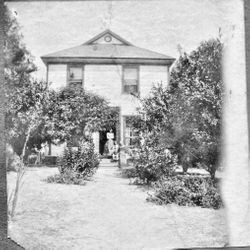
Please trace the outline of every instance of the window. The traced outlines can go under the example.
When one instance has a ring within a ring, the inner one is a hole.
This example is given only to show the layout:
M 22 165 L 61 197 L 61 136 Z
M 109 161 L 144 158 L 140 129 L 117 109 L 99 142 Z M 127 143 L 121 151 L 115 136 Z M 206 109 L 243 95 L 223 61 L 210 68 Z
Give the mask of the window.
M 133 116 L 125 116 L 124 119 L 124 144 L 127 146 L 134 146 L 138 141 L 139 131 L 133 127 L 132 123 L 133 119 Z
M 109 35 L 108 35 L 104 37 L 104 40 L 107 42 L 111 42 L 112 41 L 112 37 Z
M 68 69 L 68 85 L 71 87 L 82 87 L 83 83 L 83 66 L 69 66 Z
M 139 91 L 139 67 L 137 66 L 124 66 L 123 69 L 123 93 L 134 94 L 138 93 Z

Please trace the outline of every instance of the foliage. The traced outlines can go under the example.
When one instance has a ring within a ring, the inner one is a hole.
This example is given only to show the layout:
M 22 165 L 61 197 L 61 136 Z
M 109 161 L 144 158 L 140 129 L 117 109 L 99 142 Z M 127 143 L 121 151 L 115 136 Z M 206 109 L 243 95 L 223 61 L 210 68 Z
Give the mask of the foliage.
M 14 149 L 17 154 L 21 155 L 23 150 L 23 146 L 25 143 L 27 135 L 26 135 L 29 130 L 26 122 L 24 122 L 25 117 L 29 120 L 30 116 L 34 117 L 33 109 L 41 109 L 41 102 L 45 103 L 44 97 L 49 93 L 45 83 L 32 79 L 31 73 L 38 69 L 34 63 L 34 58 L 28 50 L 23 42 L 23 36 L 21 32 L 20 26 L 16 20 L 14 12 L 10 11 L 6 5 L 4 7 L 4 15 L 3 19 L 5 26 L 5 44 L 4 48 L 5 74 L 5 81 L 6 99 L 8 102 L 7 118 L 8 138 Z M 45 130 L 45 119 L 39 119 L 39 121 L 34 127 L 31 131 L 26 145 L 30 148 L 34 147 L 35 141 L 39 142 L 38 148 L 40 147 L 41 143 L 47 140 Z M 37 98 L 39 103 L 39 104 L 35 105 Z M 32 117 L 32 124 L 34 119 Z
M 93 142 L 89 141 L 85 141 L 82 145 L 76 148 L 72 148 L 70 147 L 66 148 L 63 156 L 58 165 L 59 165 L 59 171 L 61 176 L 60 179 L 61 180 L 67 179 L 67 181 L 74 180 L 75 185 L 77 183 L 76 179 L 83 180 L 85 180 L 93 175 L 96 171 L 98 167 L 100 162 L 98 154 L 94 152 L 94 146 Z
M 174 203 L 183 206 L 200 206 L 206 208 L 212 208 L 217 209 L 222 207 L 222 200 L 219 191 L 218 184 L 214 184 L 214 182 L 209 178 L 204 177 L 200 176 L 176 175 L 171 177 L 163 178 L 154 185 L 155 193 L 149 196 L 147 200 L 161 205 Z
M 54 138 L 61 142 L 68 141 L 73 137 L 79 138 L 80 140 L 92 132 L 99 131 L 105 129 L 110 128 L 114 125 L 118 118 L 117 119 L 118 114 L 114 109 L 110 108 L 107 101 L 101 97 L 97 95 L 87 92 L 81 88 L 65 88 L 59 92 L 50 107 L 49 114 L 51 122 L 53 125 L 53 130 Z
M 9 140 L 13 147 L 15 152 L 23 158 L 25 154 L 25 149 L 28 142 L 32 134 L 36 133 L 38 128 L 42 123 L 46 123 L 49 119 L 48 115 L 48 111 L 53 94 L 52 90 L 49 90 L 47 84 L 43 82 L 29 81 L 21 86 L 13 87 L 8 93 L 9 104 L 7 109 L 7 113 L 6 122 L 7 123 Z
M 126 168 L 122 168 L 121 171 L 121 176 L 127 178 L 138 178 L 138 174 L 135 168 L 136 167 L 131 166 L 133 167 Z
M 137 177 L 137 181 L 144 183 L 149 184 L 158 180 L 163 176 L 169 176 L 173 174 L 175 169 L 177 166 L 177 160 L 175 156 L 170 154 L 167 154 L 165 150 L 165 146 L 159 143 L 157 137 L 153 137 L 148 134 L 147 139 L 140 143 L 137 151 L 134 155 L 133 161 L 134 165 L 134 176 Z
M 26 151 L 26 147 L 31 135 L 35 132 L 39 125 L 44 121 L 48 119 L 47 112 L 48 107 L 50 104 L 51 97 L 51 93 L 48 89 L 47 85 L 43 82 L 38 82 L 30 79 L 21 86 L 11 86 L 6 93 L 8 98 L 9 104 L 7 107 L 6 117 L 7 133 L 9 143 L 13 146 L 14 151 L 17 153 L 20 158 L 20 161 L 18 165 L 17 174 L 16 185 L 14 190 L 9 201 L 11 210 L 10 211 L 10 216 L 13 217 L 17 203 L 19 190 L 21 186 L 22 181 L 25 171 L 24 158 Z
M 144 137 L 147 138 L 149 132 L 160 138 L 159 143 L 170 149 L 172 154 L 178 155 L 178 164 L 182 165 L 185 173 L 190 166 L 194 167 L 201 166 L 209 171 L 212 178 L 214 178 L 219 159 L 220 152 L 221 120 L 223 86 L 221 78 L 221 60 L 223 44 L 217 39 L 213 39 L 201 43 L 197 49 L 189 54 L 184 53 L 176 62 L 171 73 L 170 84 L 166 89 L 161 84 L 154 86 L 149 97 L 142 99 L 141 118 L 135 121 L 134 125 L 140 128 Z
M 86 180 L 83 178 L 82 177 L 80 173 L 74 172 L 70 170 L 66 170 L 65 172 L 60 174 L 56 174 L 52 176 L 47 177 L 46 181 L 49 183 L 69 184 L 80 185 L 85 185 Z
M 6 82 L 8 87 L 15 85 L 19 86 L 26 82 L 30 79 L 30 73 L 36 70 L 36 67 L 34 63 L 34 58 L 27 49 L 25 45 L 22 41 L 23 37 L 20 31 L 20 27 L 15 17 L 11 11 L 10 11 L 6 5 L 4 5 L 4 16 L 3 18 L 5 30 L 5 44 L 4 48 L 5 70 L 5 76 Z
M 47 156 L 44 156 L 42 163 L 47 166 L 53 166 L 57 165 L 59 157 L 57 156 L 45 155 Z
M 17 167 L 17 175 L 15 189 L 10 194 L 9 201 L 9 214 L 13 218 L 17 202 L 19 190 L 21 186 L 22 180 L 25 170 L 24 162 L 23 162 L 27 144 L 32 133 L 40 123 L 44 113 L 44 109 L 47 99 L 47 92 L 43 86 L 44 84 L 36 81 L 31 78 L 31 73 L 36 70 L 34 59 L 22 41 L 22 35 L 16 19 L 6 5 L 4 5 L 3 15 L 3 19 L 5 31 L 4 57 L 5 69 L 5 82 L 4 95 L 6 95 L 6 124 L 7 140 L 13 147 L 16 154 L 17 152 L 16 159 L 15 164 Z M 10 162 L 12 155 L 6 160 Z

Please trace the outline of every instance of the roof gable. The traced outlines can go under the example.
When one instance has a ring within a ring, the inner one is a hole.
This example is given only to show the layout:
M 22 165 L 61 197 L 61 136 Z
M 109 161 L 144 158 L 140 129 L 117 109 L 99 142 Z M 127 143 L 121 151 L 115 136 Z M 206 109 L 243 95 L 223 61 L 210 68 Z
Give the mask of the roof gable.
M 108 29 L 97 35 L 88 41 L 83 44 L 84 45 L 104 44 L 110 44 L 127 45 L 132 45 L 132 44 L 121 37 L 110 30 Z
M 171 65 L 175 59 L 169 56 L 155 52 L 150 50 L 137 47 L 133 45 L 110 30 L 106 30 L 99 34 L 83 44 L 82 45 L 59 51 L 41 57 L 45 64 L 52 63 L 74 63 L 97 64 L 125 64 L 123 63 L 131 64 L 154 65 Z

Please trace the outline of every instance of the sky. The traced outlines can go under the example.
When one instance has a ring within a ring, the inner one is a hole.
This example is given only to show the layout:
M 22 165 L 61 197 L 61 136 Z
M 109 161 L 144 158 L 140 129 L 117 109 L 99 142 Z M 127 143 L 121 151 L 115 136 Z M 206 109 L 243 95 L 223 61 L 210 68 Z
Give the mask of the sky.
M 178 47 L 184 51 L 189 52 L 197 48 L 200 42 L 211 38 L 218 37 L 220 27 L 223 33 L 225 33 L 237 24 L 237 20 L 241 18 L 242 0 L 161 0 L 163 1 L 148 0 L 141 1 L 132 0 L 130 1 L 97 1 L 43 2 L 9 2 L 8 6 L 15 14 L 18 21 L 21 26 L 21 31 L 24 37 L 24 42 L 35 58 L 35 62 L 38 67 L 36 74 L 37 79 L 46 79 L 46 69 L 40 57 L 47 54 L 79 45 L 108 28 L 136 46 L 148 49 L 177 58 L 179 55 Z

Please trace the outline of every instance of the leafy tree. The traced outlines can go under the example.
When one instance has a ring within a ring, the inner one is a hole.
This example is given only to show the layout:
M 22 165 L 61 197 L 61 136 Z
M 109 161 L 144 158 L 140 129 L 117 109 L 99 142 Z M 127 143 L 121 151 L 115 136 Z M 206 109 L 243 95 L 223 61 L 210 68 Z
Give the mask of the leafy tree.
M 141 112 L 144 118 L 136 121 L 135 125 L 140 126 L 146 138 L 148 133 L 153 134 L 155 138 L 159 138 L 159 144 L 162 144 L 171 149 L 172 153 L 177 154 L 179 162 L 183 167 L 185 173 L 189 166 L 196 166 L 200 165 L 208 170 L 213 179 L 218 164 L 220 149 L 221 121 L 222 104 L 223 86 L 221 76 L 221 59 L 223 46 L 219 39 L 212 39 L 208 41 L 202 42 L 198 48 L 189 54 L 184 53 L 177 61 L 171 73 L 170 83 L 169 87 L 164 88 L 160 85 L 156 86 L 152 89 L 150 97 L 142 100 L 142 108 Z
M 16 148 L 17 153 L 21 156 L 22 160 L 24 158 L 25 154 L 26 147 L 32 133 L 37 131 L 38 127 L 45 123 L 49 121 L 48 111 L 50 106 L 51 100 L 53 100 L 54 92 L 50 90 L 45 82 L 29 81 L 27 83 L 17 87 L 12 88 L 8 95 L 9 101 L 9 105 L 7 111 L 7 123 L 9 134 L 10 141 L 15 141 L 15 138 L 17 138 L 23 143 L 20 153 L 20 148 Z
M 48 110 L 53 94 L 48 88 L 46 83 L 43 82 L 31 81 L 30 80 L 21 86 L 11 88 L 11 92 L 8 92 L 9 105 L 7 109 L 7 118 L 8 136 L 10 141 L 15 148 L 15 142 L 20 141 L 19 146 L 20 152 L 18 152 L 20 156 L 20 165 L 18 169 L 15 189 L 11 196 L 12 203 L 10 215 L 13 218 L 18 198 L 18 195 L 22 179 L 25 171 L 24 158 L 26 150 L 27 142 L 28 144 L 31 135 L 42 123 L 46 123 L 49 119 L 48 114 Z
M 191 163 L 199 163 L 208 170 L 213 179 L 218 165 L 220 151 L 222 105 L 223 95 L 223 86 L 221 74 L 221 63 L 223 46 L 219 39 L 213 39 L 201 43 L 199 47 L 189 55 L 184 54 L 179 60 L 171 75 L 171 79 L 170 88 L 174 95 L 178 96 L 178 100 L 176 110 L 174 118 L 179 124 L 181 132 L 185 131 L 184 135 L 189 135 L 187 139 L 183 143 L 184 152 L 181 152 L 184 157 L 187 155 Z
M 54 138 L 62 142 L 69 141 L 73 138 L 77 138 L 80 140 L 94 132 L 106 129 L 112 128 L 115 124 L 118 118 L 118 113 L 113 109 L 109 106 L 107 101 L 101 97 L 92 93 L 88 92 L 81 88 L 65 88 L 59 92 L 50 107 L 49 114 L 53 130 Z
M 4 58 L 5 74 L 5 89 L 7 97 L 9 97 L 11 93 L 17 95 L 23 91 L 21 89 L 18 93 L 17 89 L 18 87 L 22 88 L 25 86 L 29 87 L 29 82 L 32 81 L 31 77 L 31 73 L 35 71 L 36 67 L 34 63 L 34 58 L 27 49 L 25 45 L 22 41 L 23 37 L 20 30 L 20 27 L 15 17 L 5 4 L 4 6 L 3 13 L 4 13 L 3 18 L 5 30 Z M 11 143 L 17 153 L 21 156 L 22 147 L 24 138 L 20 135 L 11 138 Z M 8 100 L 6 97 L 7 102 L 12 102 L 12 99 Z M 6 125 L 7 131 L 9 128 L 9 124 Z
M 36 70 L 36 67 L 34 63 L 34 58 L 27 49 L 25 45 L 22 41 L 23 37 L 20 31 L 20 27 L 16 19 L 6 5 L 4 5 L 4 14 L 3 18 L 5 30 L 5 44 L 4 48 L 5 70 L 5 77 L 8 88 L 13 85 L 21 85 L 26 82 L 30 77 L 30 73 Z
M 23 157 L 24 157 L 26 145 L 29 139 L 31 131 L 33 131 L 38 124 L 35 120 L 35 110 L 41 113 L 38 111 L 41 107 L 40 102 L 36 104 L 32 103 L 32 92 L 39 84 L 32 80 L 30 73 L 36 70 L 36 67 L 33 61 L 33 57 L 27 49 L 25 45 L 22 41 L 22 35 L 20 31 L 20 27 L 16 19 L 6 5 L 3 5 L 3 9 L 4 35 L 4 63 L 5 71 L 4 69 L 5 83 L 4 94 L 7 102 L 6 127 L 9 142 L 13 145 L 20 143 L 20 150 L 19 154 L 21 157 L 20 165 L 18 171 L 14 193 L 10 196 L 12 203 L 12 211 L 9 213 L 13 216 L 17 201 L 18 192 L 24 171 Z M 36 100 L 41 97 L 36 96 Z M 23 140 L 19 139 L 23 136 Z

